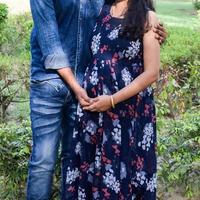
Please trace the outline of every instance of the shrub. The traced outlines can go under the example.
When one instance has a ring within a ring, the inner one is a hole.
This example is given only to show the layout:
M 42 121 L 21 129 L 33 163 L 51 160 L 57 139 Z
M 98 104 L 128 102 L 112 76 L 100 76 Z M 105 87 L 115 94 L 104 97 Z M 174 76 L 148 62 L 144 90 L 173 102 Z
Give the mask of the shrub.
M 193 0 L 193 3 L 196 10 L 200 10 L 200 1 L 198 0 Z
M 160 123 L 159 129 L 160 133 L 158 139 L 159 166 L 159 170 L 158 175 L 161 187 L 160 188 L 160 195 L 164 195 L 168 191 L 176 189 L 178 187 L 183 189 L 183 191 L 188 197 L 197 196 L 199 195 L 200 177 L 200 173 L 199 169 L 200 165 L 200 134 L 200 111 L 196 108 L 187 112 L 179 119 L 175 120 L 169 120 L 163 119 L 162 123 Z M 164 197 L 160 199 L 165 199 Z
M 6 23 L 5 22 L 8 16 L 8 8 L 6 4 L 4 4 L 0 3 L 0 24 Z
M 25 199 L 25 188 L 28 170 L 28 160 L 30 156 L 32 140 L 31 142 L 31 130 L 29 121 L 24 121 L 20 124 L 12 123 L 4 124 L 0 124 L 0 183 L 0 199 L 9 200 L 14 199 L 18 200 Z M 58 162 L 55 178 L 54 176 L 54 181 L 52 197 L 51 199 L 54 200 L 58 197 L 60 186 L 60 159 Z
M 5 120 L 6 116 L 6 111 L 11 103 L 14 101 L 21 101 L 21 98 L 22 100 L 25 93 L 26 95 L 29 88 L 29 86 L 28 63 L 30 62 L 25 59 L 26 54 L 21 57 L 17 57 L 5 55 L 0 54 L 0 61 L 1 59 L 0 66 L 0 121 L 1 121 Z
M 196 32 L 192 30 L 184 28 L 169 28 L 169 37 L 167 43 L 163 47 L 161 53 L 162 67 L 161 72 L 161 76 L 156 88 L 156 97 L 158 109 L 158 116 L 167 116 L 175 118 L 188 109 L 195 105 L 199 105 L 200 89 L 198 86 L 200 79 L 200 73 L 199 69 L 200 65 L 200 32 Z
M 10 17 L 6 22 L 4 28 L 1 33 L 0 40 L 0 61 L 1 59 L 0 66 L 0 122 L 6 118 L 6 111 L 13 101 L 24 101 L 24 98 L 27 100 L 27 92 L 29 89 L 29 69 L 30 55 L 29 51 L 30 47 L 29 37 L 32 26 L 32 22 L 30 14 L 24 14 L 26 15 L 15 16 L 15 18 Z
M 199 52 L 200 46 L 200 32 L 199 30 L 195 30 L 182 27 L 167 27 L 167 29 L 169 33 L 166 44 L 164 44 L 161 51 L 161 55 L 162 67 L 165 68 L 169 66 L 177 67 L 182 68 L 182 66 L 189 63 L 193 63 L 196 60 L 200 59 L 200 50 Z
M 6 35 L 4 34 L 4 30 L 6 25 L 6 21 L 8 16 L 8 9 L 6 5 L 1 3 L 0 4 L 0 47 L 1 45 L 6 39 Z
M 23 199 L 24 193 L 24 189 L 27 172 L 27 161 L 29 157 L 31 145 L 30 123 L 28 121 L 24 121 L 22 124 L 18 125 L 11 123 L 7 125 L 3 124 L 0 125 L 0 168 L 1 186 L 0 193 L 1 199 L 9 200 L 12 199 Z
M 6 25 L 2 31 L 2 33 L 1 34 L 4 39 L 5 40 L 0 40 L 0 47 L 1 53 L 5 54 L 14 55 L 19 55 L 22 53 L 27 52 L 25 53 L 29 52 L 30 48 L 30 41 L 29 43 L 30 34 L 33 24 L 30 14 L 26 14 L 22 15 L 11 17 L 6 21 Z

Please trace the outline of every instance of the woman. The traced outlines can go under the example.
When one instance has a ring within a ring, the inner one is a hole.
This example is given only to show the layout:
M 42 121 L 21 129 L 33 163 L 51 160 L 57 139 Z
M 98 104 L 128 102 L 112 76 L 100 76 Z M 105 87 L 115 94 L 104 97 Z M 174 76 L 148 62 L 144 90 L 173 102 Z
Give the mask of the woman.
M 68 168 L 66 181 L 68 185 L 67 192 L 75 196 L 71 199 L 90 200 L 102 200 L 106 199 L 113 200 L 156 200 L 156 123 L 155 108 L 151 84 L 156 81 L 159 75 L 160 59 L 160 46 L 151 27 L 151 26 L 159 22 L 153 10 L 153 3 L 149 0 L 116 0 L 113 5 L 105 5 L 103 8 L 95 26 L 91 43 L 91 47 L 93 58 L 85 73 L 84 87 L 91 99 L 90 104 L 82 108 L 79 105 L 77 115 L 77 126 L 74 131 L 74 158 Z

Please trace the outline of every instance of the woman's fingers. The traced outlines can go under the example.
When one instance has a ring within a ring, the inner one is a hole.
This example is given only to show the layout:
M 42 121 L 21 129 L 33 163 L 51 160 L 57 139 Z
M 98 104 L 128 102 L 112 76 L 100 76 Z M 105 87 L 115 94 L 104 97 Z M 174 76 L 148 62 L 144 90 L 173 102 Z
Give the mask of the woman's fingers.
M 94 111 L 96 110 L 96 108 L 94 104 L 91 105 L 83 107 L 83 110 Z
M 87 106 L 91 105 L 90 104 L 89 102 L 84 100 L 85 99 L 81 99 L 80 101 L 80 105 L 84 107 Z

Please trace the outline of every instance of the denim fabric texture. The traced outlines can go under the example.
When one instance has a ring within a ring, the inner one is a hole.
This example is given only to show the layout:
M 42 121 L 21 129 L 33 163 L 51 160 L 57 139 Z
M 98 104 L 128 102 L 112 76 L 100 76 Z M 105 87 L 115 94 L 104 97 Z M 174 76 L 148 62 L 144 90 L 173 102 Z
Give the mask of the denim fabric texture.
M 64 82 L 60 79 L 53 79 L 49 80 L 40 82 L 31 82 L 30 91 L 30 99 L 32 130 L 32 135 L 33 141 L 32 152 L 31 157 L 29 163 L 29 171 L 27 187 L 27 199 L 32 200 L 43 200 L 50 199 L 51 193 L 51 189 L 54 171 L 58 156 L 58 151 L 61 142 L 62 149 L 61 153 L 63 168 L 62 166 L 63 171 L 66 171 L 64 162 L 70 159 L 70 140 L 72 139 L 72 135 L 74 126 L 74 118 L 76 110 L 77 104 L 75 97 L 70 93 L 70 91 Z M 65 188 L 65 179 L 63 176 L 62 184 L 62 188 Z M 61 194 L 64 196 L 66 194 Z

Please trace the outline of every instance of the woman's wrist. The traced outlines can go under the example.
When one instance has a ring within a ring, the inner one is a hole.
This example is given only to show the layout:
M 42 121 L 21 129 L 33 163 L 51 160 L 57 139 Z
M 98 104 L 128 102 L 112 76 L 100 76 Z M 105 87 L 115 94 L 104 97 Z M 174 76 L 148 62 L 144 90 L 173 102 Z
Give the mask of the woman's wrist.
M 110 95 L 110 103 L 112 108 L 115 108 L 115 102 L 113 96 L 114 95 Z
M 118 105 L 116 104 L 120 103 L 119 98 L 117 95 L 118 94 L 113 94 L 112 96 L 114 105 Z

